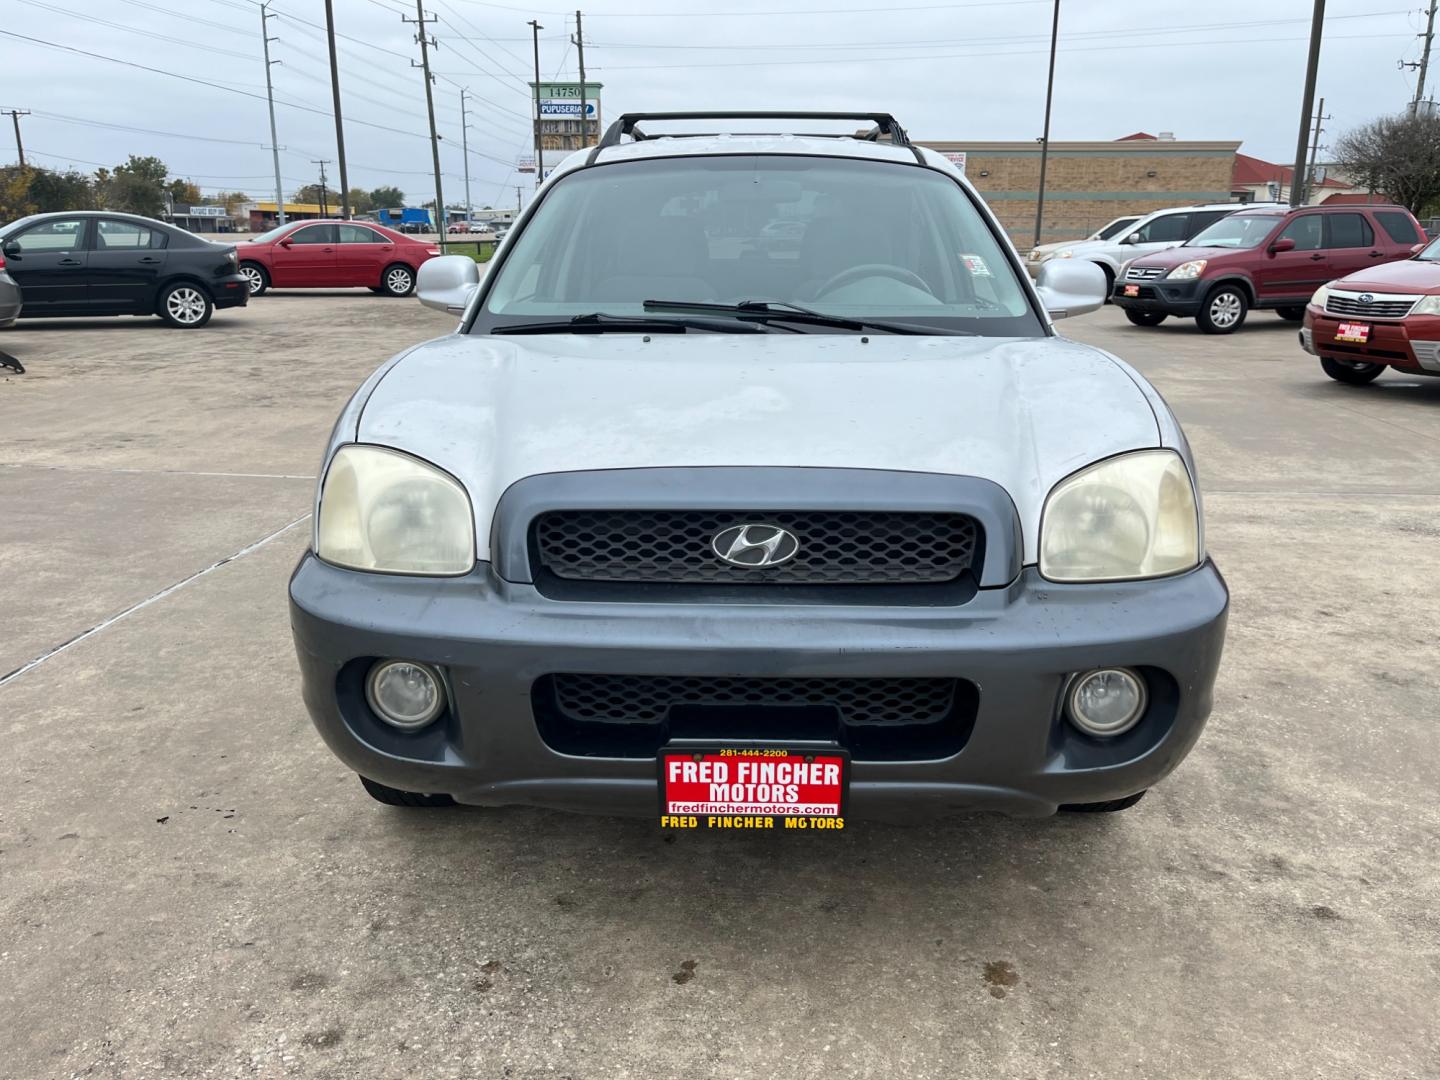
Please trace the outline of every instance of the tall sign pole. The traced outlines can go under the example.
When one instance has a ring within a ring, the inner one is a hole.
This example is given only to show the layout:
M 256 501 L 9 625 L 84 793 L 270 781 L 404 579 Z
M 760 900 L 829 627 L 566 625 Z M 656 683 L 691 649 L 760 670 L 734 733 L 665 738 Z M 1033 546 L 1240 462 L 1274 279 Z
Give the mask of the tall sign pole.
M 1299 206 L 1303 203 L 1304 176 L 1319 58 L 1322 43 L 1325 0 L 1314 0 L 1308 59 L 1302 99 L 1301 115 L 1291 184 L 1290 205 Z
M 586 113 L 587 103 L 582 12 L 576 9 L 576 32 L 571 42 L 577 47 L 578 63 L 580 108 L 579 119 L 580 119 L 578 149 L 589 145 L 588 119 Z
M 528 23 L 532 28 L 534 55 L 534 108 L 535 112 L 534 123 L 534 137 L 537 167 L 537 189 L 543 182 L 544 176 L 543 153 L 541 134 L 540 105 L 540 70 L 538 40 L 538 33 L 545 28 L 534 19 Z
M 268 47 L 269 43 L 279 39 L 268 36 L 268 19 L 277 17 L 268 13 L 267 9 L 272 0 L 265 0 L 259 7 L 262 18 L 262 44 L 264 56 L 267 97 L 277 206 L 278 223 L 282 226 L 287 223 L 282 187 L 271 72 L 271 65 L 282 61 L 271 61 Z
M 325 10 L 331 74 L 334 117 L 336 129 L 340 185 L 341 217 L 347 220 L 351 217 L 343 128 L 337 55 L 332 4 L 332 0 L 325 0 Z
M 1060 11 L 1060 0 L 1054 0 L 1054 4 L 1047 84 L 1043 134 L 1041 141 L 1041 152 L 1034 237 L 1034 245 L 1040 245 L 1041 238 L 1049 144 L 1059 15 Z

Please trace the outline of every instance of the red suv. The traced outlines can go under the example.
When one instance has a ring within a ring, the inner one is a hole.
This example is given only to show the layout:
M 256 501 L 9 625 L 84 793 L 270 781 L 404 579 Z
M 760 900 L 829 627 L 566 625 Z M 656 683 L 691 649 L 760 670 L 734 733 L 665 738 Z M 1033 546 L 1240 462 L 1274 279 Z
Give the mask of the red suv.
M 1326 283 L 1368 267 L 1409 257 L 1418 250 L 1414 237 L 1420 235 L 1419 224 L 1409 212 L 1395 205 L 1338 207 L 1258 208 L 1238 211 L 1209 226 L 1181 246 L 1139 257 L 1124 267 L 1116 280 L 1112 299 L 1135 325 L 1155 326 L 1169 316 L 1194 317 L 1203 332 L 1228 334 L 1241 327 L 1250 308 L 1272 308 L 1285 319 L 1301 322 L 1312 294 Z
M 300 221 L 281 226 L 237 245 L 240 272 L 247 280 L 251 297 L 261 296 L 268 288 L 324 288 L 365 286 L 375 292 L 404 297 L 413 291 L 419 265 L 442 252 L 438 246 L 375 224 L 346 221 Z

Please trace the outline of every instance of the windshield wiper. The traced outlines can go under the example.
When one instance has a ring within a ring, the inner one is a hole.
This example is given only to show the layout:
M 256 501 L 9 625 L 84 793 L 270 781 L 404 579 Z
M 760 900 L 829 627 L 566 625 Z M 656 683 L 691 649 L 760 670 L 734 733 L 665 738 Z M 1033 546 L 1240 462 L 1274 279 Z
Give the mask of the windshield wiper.
M 678 319 L 615 315 L 602 312 L 594 312 L 566 318 L 499 326 L 489 331 L 493 334 L 597 333 L 612 332 L 647 333 L 687 333 L 690 329 L 719 333 L 768 333 L 767 329 L 757 326 L 739 327 L 736 323 L 717 319 L 687 318 Z
M 785 321 L 859 331 L 868 329 L 891 334 L 978 336 L 970 331 L 937 328 L 921 324 L 884 320 L 860 319 L 828 314 L 785 301 L 747 300 L 734 304 L 725 304 L 697 301 L 645 300 L 642 305 L 646 311 L 698 311 L 730 314 L 742 319 L 764 322 Z

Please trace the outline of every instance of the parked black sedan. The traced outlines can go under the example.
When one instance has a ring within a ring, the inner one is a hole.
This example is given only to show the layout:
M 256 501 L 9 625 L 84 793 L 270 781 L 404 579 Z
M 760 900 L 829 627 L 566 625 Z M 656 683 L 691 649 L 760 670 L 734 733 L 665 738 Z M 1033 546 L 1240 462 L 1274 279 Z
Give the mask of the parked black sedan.
M 246 305 L 249 294 L 247 281 L 239 274 L 235 246 L 214 243 L 178 228 L 149 218 L 101 211 L 48 213 L 30 216 L 0 228 L 0 247 L 7 269 L 25 294 L 22 318 L 80 317 L 118 315 L 158 315 L 173 327 L 188 329 L 206 325 L 214 309 Z

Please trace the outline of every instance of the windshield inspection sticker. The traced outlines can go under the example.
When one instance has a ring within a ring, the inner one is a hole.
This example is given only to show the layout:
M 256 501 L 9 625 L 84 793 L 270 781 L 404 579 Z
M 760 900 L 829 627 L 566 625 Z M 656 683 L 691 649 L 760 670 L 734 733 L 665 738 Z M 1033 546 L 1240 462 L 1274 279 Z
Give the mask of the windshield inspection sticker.
M 772 828 L 805 829 L 842 829 L 848 758 L 841 752 L 806 753 L 776 748 L 726 748 L 682 751 L 666 750 L 659 755 L 662 828 Z
M 962 261 L 968 271 L 974 276 L 992 276 L 992 273 L 982 256 L 971 254 L 961 254 Z

